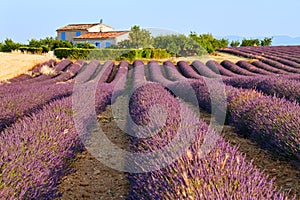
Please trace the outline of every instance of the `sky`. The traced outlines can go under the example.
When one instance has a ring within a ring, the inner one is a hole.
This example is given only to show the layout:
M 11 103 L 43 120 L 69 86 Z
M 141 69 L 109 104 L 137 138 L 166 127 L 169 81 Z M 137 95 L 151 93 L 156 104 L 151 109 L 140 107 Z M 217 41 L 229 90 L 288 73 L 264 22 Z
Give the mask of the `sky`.
M 7 38 L 11 38 L 15 41 L 24 43 L 33 38 L 37 39 L 44 38 L 48 36 L 56 37 L 56 29 L 71 23 L 97 23 L 103 18 L 103 23 L 113 27 L 118 30 L 128 30 L 134 25 L 138 25 L 144 28 L 157 28 L 175 31 L 179 33 L 188 34 L 193 31 L 199 34 L 206 33 L 211 33 L 216 36 L 225 36 L 234 35 L 246 37 L 285 35 L 292 37 L 300 37 L 300 28 L 299 24 L 300 16 L 300 0 L 294 0 L 211 0 L 207 1 L 197 0 L 186 0 L 182 1 L 170 0 L 153 0 L 149 1 L 137 0 L 71 0 L 11 0 L 7 1 L 3 0 L 0 5 L 0 42 Z

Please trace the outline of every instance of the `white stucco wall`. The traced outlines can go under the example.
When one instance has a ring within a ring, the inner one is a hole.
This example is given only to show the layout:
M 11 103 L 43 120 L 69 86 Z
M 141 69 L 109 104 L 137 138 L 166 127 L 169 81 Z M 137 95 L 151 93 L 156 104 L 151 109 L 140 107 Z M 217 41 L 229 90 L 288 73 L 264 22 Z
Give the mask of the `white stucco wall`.
M 124 40 L 129 39 L 129 33 L 122 35 L 115 38 L 115 42 L 116 44 Z
M 106 42 L 110 42 L 111 45 L 115 45 L 116 43 L 115 39 L 113 38 L 111 39 L 75 39 L 74 42 L 79 43 L 83 43 L 87 42 L 91 44 L 95 44 L 96 42 L 100 42 L 101 44 L 100 48 L 105 48 L 106 46 Z
M 110 27 L 105 26 L 101 24 L 97 25 L 96 25 L 88 29 L 88 32 L 100 32 L 100 29 L 103 33 L 104 32 L 114 31 L 114 29 Z

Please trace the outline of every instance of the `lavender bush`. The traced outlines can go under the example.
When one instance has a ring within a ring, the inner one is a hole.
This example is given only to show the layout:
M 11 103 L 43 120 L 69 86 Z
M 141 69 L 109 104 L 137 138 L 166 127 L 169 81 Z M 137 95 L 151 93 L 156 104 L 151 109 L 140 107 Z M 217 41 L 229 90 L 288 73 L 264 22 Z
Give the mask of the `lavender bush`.
M 143 139 L 131 138 L 131 149 L 140 152 L 145 152 L 154 151 L 165 145 L 177 134 L 181 134 L 186 137 L 190 134 L 195 133 L 195 140 L 179 159 L 168 167 L 147 173 L 129 174 L 129 178 L 131 186 L 128 199 L 246 199 L 288 199 L 287 193 L 277 192 L 272 179 L 270 181 L 267 176 L 254 167 L 252 163 L 246 163 L 244 155 L 238 152 L 236 147 L 231 146 L 221 138 L 217 139 L 217 148 L 214 148 L 207 156 L 203 156 L 202 144 L 206 134 L 214 135 L 214 132 L 201 120 L 195 128 L 188 125 L 192 122 L 198 121 L 198 118 L 186 107 L 182 105 L 169 93 L 161 86 L 157 84 L 150 83 L 142 86 L 133 93 L 130 104 L 130 110 L 135 122 L 141 125 L 145 125 L 152 122 L 147 121 L 147 114 L 153 105 L 159 105 L 163 107 L 167 114 L 166 122 L 162 129 L 153 138 Z M 173 113 L 179 108 L 183 109 L 184 119 Z M 175 128 L 179 126 L 180 122 L 182 126 L 182 130 L 178 133 Z M 159 113 L 153 115 L 158 117 L 161 113 L 157 111 Z
M 216 73 L 213 71 L 208 67 L 200 61 L 194 61 L 193 63 L 192 61 L 192 66 L 197 70 L 199 74 L 205 77 L 210 78 L 220 78 L 220 75 L 217 75 L 220 73 Z
M 167 61 L 163 63 L 163 68 L 164 68 L 168 79 L 172 81 L 183 80 L 187 79 L 186 78 L 180 74 L 175 65 L 170 61 Z
M 225 68 L 231 71 L 240 75 L 251 76 L 256 76 L 257 74 L 251 72 L 240 67 L 232 62 L 228 60 L 225 60 L 221 62 L 221 65 Z
M 248 62 L 244 61 L 239 61 L 235 64 L 237 65 L 244 69 L 245 69 L 251 72 L 263 75 L 274 75 L 274 74 L 270 72 L 263 69 L 257 68 L 257 67 L 253 65 Z
M 206 66 L 210 69 L 217 74 L 221 74 L 220 75 L 232 77 L 239 76 L 239 74 L 234 73 L 231 71 L 225 68 L 221 65 L 215 61 L 213 60 L 209 60 L 208 62 L 207 60 Z
M 193 68 L 184 61 L 179 61 L 177 64 L 178 67 L 181 72 L 186 78 L 200 79 L 204 78 L 196 72 Z

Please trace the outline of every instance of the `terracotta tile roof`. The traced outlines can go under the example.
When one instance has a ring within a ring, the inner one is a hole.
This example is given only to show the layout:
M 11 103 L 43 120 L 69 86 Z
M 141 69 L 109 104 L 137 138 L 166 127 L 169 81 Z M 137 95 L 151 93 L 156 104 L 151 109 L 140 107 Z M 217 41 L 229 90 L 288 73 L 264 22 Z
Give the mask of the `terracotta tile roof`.
M 94 26 L 99 25 L 99 23 L 95 23 L 91 24 L 70 24 L 66 26 L 62 27 L 56 30 L 59 31 L 63 31 L 78 30 L 86 30 Z M 101 25 L 106 27 L 113 28 L 104 24 Z
M 74 38 L 75 39 L 102 39 L 115 38 L 122 35 L 129 33 L 131 31 L 113 31 L 109 32 L 97 32 L 84 34 Z

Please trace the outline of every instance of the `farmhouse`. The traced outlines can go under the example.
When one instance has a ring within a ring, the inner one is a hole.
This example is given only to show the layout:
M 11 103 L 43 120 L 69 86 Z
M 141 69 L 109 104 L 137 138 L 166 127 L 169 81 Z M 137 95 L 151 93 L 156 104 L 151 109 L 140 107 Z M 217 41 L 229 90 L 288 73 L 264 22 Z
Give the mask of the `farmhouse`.
M 108 47 L 112 45 L 116 45 L 119 42 L 128 39 L 129 33 L 129 31 L 117 31 L 113 28 L 107 25 L 100 23 L 95 23 L 93 24 L 70 24 L 60 28 L 56 30 L 57 32 L 57 38 L 60 40 L 65 40 L 69 41 L 73 43 L 82 43 L 87 42 L 91 44 L 93 44 L 99 48 L 103 48 Z

